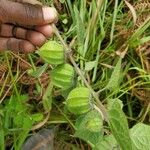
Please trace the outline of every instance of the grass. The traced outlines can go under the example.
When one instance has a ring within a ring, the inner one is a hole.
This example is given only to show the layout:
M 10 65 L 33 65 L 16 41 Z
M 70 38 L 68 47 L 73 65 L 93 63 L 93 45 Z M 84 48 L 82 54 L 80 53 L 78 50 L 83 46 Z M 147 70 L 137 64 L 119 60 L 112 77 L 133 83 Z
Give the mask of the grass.
M 66 50 L 69 50 L 67 62 L 73 65 L 77 73 L 76 86 L 85 86 L 89 88 L 93 96 L 94 109 L 98 110 L 105 118 L 103 129 L 106 136 L 112 133 L 122 149 L 127 149 L 122 146 L 122 142 L 119 137 L 123 138 L 128 136 L 128 133 L 124 132 L 124 137 L 116 133 L 115 129 L 111 126 L 114 122 L 110 119 L 108 122 L 109 115 L 116 116 L 112 112 L 110 105 L 109 99 L 120 99 L 123 105 L 124 117 L 117 103 L 115 105 L 119 114 L 127 120 L 130 129 L 139 123 L 149 124 L 149 110 L 150 106 L 149 102 L 150 96 L 150 63 L 149 59 L 150 55 L 149 46 L 150 37 L 149 33 L 150 21 L 149 13 L 150 3 L 146 1 L 137 0 L 133 2 L 129 1 L 131 7 L 129 8 L 124 1 L 114 0 L 116 1 L 100 0 L 97 1 L 93 0 L 84 0 L 46 1 L 42 2 L 56 7 L 59 13 L 59 21 L 55 30 L 56 35 L 52 39 L 63 44 Z M 44 128 L 55 128 L 55 145 L 56 149 L 64 149 L 85 150 L 92 149 L 96 150 L 93 143 L 94 139 L 88 139 L 87 131 L 81 135 L 80 125 L 80 121 L 84 124 L 84 119 L 72 114 L 68 111 L 64 102 L 67 97 L 69 91 L 64 91 L 54 86 L 51 81 L 51 77 L 49 73 L 55 66 L 44 62 L 37 54 L 31 54 L 27 55 L 10 52 L 0 53 L 0 105 L 0 145 L 2 150 L 7 148 L 10 149 L 20 150 L 22 145 L 27 137 Z M 126 121 L 124 121 L 123 129 L 127 131 Z M 132 9 L 135 10 L 136 14 L 132 14 Z M 134 24 L 135 15 L 138 18 Z M 105 110 L 108 117 L 105 116 Z M 92 121 L 94 125 L 97 122 Z M 98 133 L 99 140 L 101 139 Z

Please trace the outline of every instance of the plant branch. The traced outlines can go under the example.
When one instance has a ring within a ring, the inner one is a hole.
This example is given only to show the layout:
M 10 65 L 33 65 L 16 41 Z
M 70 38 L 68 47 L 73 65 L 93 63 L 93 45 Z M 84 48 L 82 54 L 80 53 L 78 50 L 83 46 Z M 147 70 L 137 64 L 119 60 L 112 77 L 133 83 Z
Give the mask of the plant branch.
M 104 121 L 108 121 L 107 113 L 106 109 L 101 102 L 98 97 L 97 93 L 94 91 L 85 78 L 82 72 L 78 66 L 77 66 L 76 62 L 75 62 L 73 57 L 71 53 L 69 52 L 73 51 L 71 49 L 65 42 L 61 36 L 58 30 L 54 24 L 53 25 L 53 29 L 56 36 L 58 37 L 60 41 L 63 45 L 65 49 L 65 51 L 68 55 L 69 60 L 70 60 L 74 67 L 78 75 L 79 75 L 86 86 L 88 88 L 95 99 L 96 102 L 102 114 L 104 119 L 106 120 Z

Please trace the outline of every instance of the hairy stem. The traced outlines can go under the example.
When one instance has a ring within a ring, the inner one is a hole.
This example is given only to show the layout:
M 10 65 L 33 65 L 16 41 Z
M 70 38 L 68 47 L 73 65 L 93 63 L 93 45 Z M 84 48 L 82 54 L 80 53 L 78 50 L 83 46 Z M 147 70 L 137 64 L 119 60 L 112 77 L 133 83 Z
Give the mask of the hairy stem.
M 85 78 L 82 72 L 78 66 L 77 66 L 76 62 L 75 62 L 73 57 L 71 53 L 69 52 L 73 51 L 71 49 L 65 42 L 61 36 L 58 30 L 54 24 L 53 25 L 53 29 L 56 36 L 58 37 L 60 41 L 63 45 L 65 49 L 65 51 L 68 55 L 68 57 L 70 61 L 73 65 L 78 75 L 79 75 L 86 86 L 88 88 L 95 99 L 96 102 L 102 114 L 104 119 L 106 120 L 104 121 L 108 121 L 107 113 L 106 109 L 101 102 L 98 97 L 97 93 L 94 91 Z

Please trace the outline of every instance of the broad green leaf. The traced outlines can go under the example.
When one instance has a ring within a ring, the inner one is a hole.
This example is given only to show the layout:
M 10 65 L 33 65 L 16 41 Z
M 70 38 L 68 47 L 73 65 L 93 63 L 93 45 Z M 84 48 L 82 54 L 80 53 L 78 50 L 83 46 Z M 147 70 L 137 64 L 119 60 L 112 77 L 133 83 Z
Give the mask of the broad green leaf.
M 108 89 L 112 91 L 114 91 L 118 88 L 119 84 L 120 75 L 121 67 L 122 58 L 120 57 L 115 67 L 110 79 L 106 87 Z
M 113 135 L 107 135 L 103 137 L 103 139 L 98 142 L 92 150 L 120 150 L 120 146 L 117 144 L 116 140 Z
M 146 125 L 142 123 L 139 123 L 135 125 L 135 127 L 134 125 L 132 129 L 130 129 L 130 132 L 131 138 L 136 148 L 135 150 L 150 150 L 150 126 L 148 125 Z
M 131 139 L 129 134 L 129 130 L 127 120 L 125 115 L 123 111 L 122 110 L 122 106 L 123 106 L 121 101 L 118 99 L 108 99 L 108 115 L 109 125 L 113 134 L 121 148 L 123 149 L 121 150 L 133 150 Z
M 96 110 L 93 110 L 91 111 L 86 114 L 81 116 L 76 120 L 76 125 L 75 123 L 76 129 L 76 131 L 74 136 L 75 136 L 84 140 L 89 143 L 93 144 L 94 146 L 101 138 L 102 140 L 103 134 L 102 129 L 103 125 L 103 121 L 100 113 Z
M 69 111 L 77 115 L 78 114 L 83 114 L 87 112 L 91 109 L 91 102 L 90 104 L 91 99 L 91 95 L 89 89 L 85 87 L 78 87 L 74 89 L 69 93 L 69 94 L 65 103 L 66 103 L 66 105 Z
M 45 61 L 46 62 L 50 64 L 54 64 L 56 65 L 64 63 L 65 59 L 64 49 L 63 46 L 55 41 L 50 41 L 46 43 L 36 52 L 40 55 L 40 57 L 44 59 Z
M 75 72 L 73 67 L 69 64 L 63 64 L 59 65 L 52 70 L 51 73 L 51 78 L 53 85 L 54 85 L 58 87 L 63 89 L 64 90 L 69 88 L 73 86 L 75 82 Z

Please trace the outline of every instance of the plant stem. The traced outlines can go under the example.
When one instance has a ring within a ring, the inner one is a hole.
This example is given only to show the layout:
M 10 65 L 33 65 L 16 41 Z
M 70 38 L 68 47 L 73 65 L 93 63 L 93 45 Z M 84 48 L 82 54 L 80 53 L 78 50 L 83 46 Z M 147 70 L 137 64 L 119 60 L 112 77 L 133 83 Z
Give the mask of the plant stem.
M 17 88 L 15 81 L 17 80 L 18 74 L 18 72 L 14 77 L 12 72 L 11 69 L 11 65 L 9 61 L 8 54 L 6 52 L 4 53 L 5 57 L 7 63 L 10 76 L 12 81 L 12 85 L 14 88 L 14 90 L 16 94 L 19 104 L 20 102 L 20 95 Z M 2 100 L 1 101 L 2 103 Z
M 65 118 L 74 130 L 77 130 L 75 126 L 67 116 L 59 107 L 54 101 L 53 103 L 59 111 Z
M 75 62 L 73 57 L 70 52 L 72 51 L 70 47 L 65 43 L 58 30 L 54 24 L 53 25 L 54 32 L 59 39 L 61 43 L 62 43 L 65 49 L 65 51 L 68 55 L 68 57 L 70 61 L 73 65 L 78 75 L 79 75 L 86 86 L 88 88 L 95 99 L 96 102 L 99 108 L 103 115 L 103 118 L 106 120 L 104 121 L 108 121 L 107 113 L 106 109 L 103 105 L 99 99 L 97 94 L 96 93 L 89 84 L 85 78 L 82 72 L 78 66 L 77 66 L 76 62 Z

